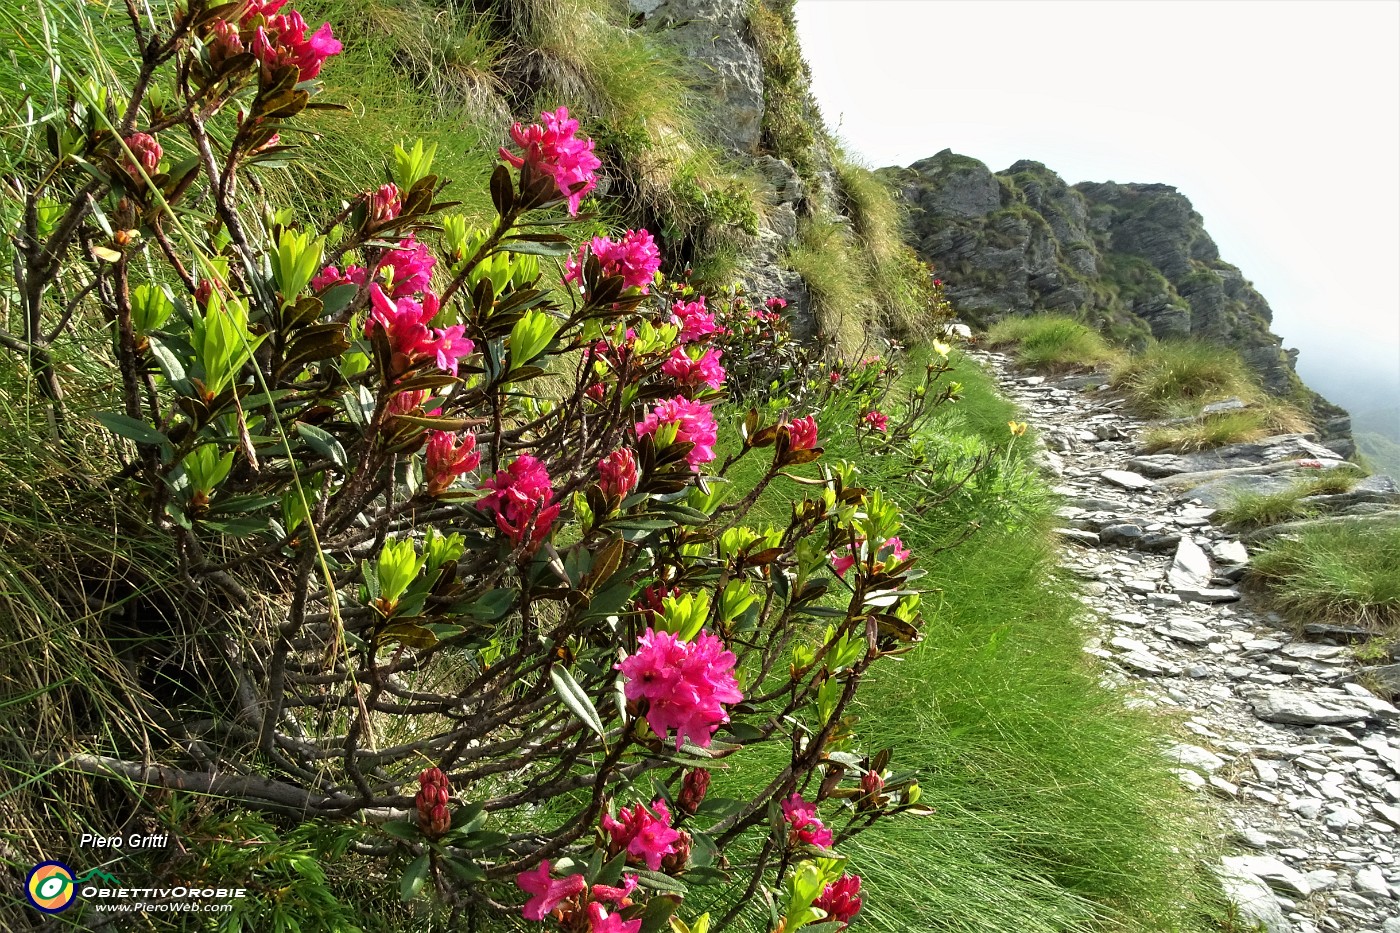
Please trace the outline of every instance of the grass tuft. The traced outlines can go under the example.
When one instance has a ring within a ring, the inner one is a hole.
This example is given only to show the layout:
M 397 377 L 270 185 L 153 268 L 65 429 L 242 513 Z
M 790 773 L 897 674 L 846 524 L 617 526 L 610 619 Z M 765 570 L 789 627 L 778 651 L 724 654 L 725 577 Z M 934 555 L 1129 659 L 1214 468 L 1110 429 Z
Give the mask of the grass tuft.
M 1400 624 L 1400 524 L 1378 525 L 1357 522 L 1308 528 L 1293 536 L 1276 539 L 1254 557 L 1253 571 L 1268 587 L 1271 601 L 1291 617 L 1313 621 L 1329 619 L 1363 623 L 1394 631 Z
M 988 345 L 995 347 L 1016 346 L 1015 356 L 1020 365 L 1044 372 L 1061 372 L 1092 369 L 1103 363 L 1113 362 L 1119 355 L 1097 331 L 1076 319 L 1062 315 L 1045 314 L 1022 317 L 1007 317 L 993 324 L 987 334 Z

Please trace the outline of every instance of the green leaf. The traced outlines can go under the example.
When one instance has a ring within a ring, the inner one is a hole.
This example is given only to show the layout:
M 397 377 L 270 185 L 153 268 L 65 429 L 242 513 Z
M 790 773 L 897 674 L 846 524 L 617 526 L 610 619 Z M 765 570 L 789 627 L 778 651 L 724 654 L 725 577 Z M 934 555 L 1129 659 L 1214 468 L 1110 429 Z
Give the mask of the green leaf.
M 570 248 L 568 244 L 544 243 L 519 240 L 507 240 L 501 244 L 501 249 L 506 252 L 547 257 L 561 257 L 569 254 Z
M 399 839 L 407 841 L 418 841 L 420 834 L 416 826 L 408 820 L 395 820 L 381 824 L 379 828 L 386 833 Z
M 94 413 L 94 418 L 110 431 L 118 435 L 142 444 L 168 446 L 169 442 L 165 435 L 146 422 L 132 418 L 122 413 L 101 411 Z
M 411 901 L 421 890 L 427 878 L 429 869 L 429 855 L 425 853 L 415 858 L 406 868 L 400 882 L 400 891 L 401 899 L 405 902 Z
M 309 446 L 318 453 L 329 458 L 332 462 L 343 469 L 347 469 L 348 460 L 344 448 L 336 438 L 321 428 L 300 422 L 295 422 L 295 430 Z
M 569 709 L 586 725 L 601 737 L 605 734 L 603 723 L 590 699 L 566 668 L 560 665 L 551 666 L 549 673 L 557 694 Z

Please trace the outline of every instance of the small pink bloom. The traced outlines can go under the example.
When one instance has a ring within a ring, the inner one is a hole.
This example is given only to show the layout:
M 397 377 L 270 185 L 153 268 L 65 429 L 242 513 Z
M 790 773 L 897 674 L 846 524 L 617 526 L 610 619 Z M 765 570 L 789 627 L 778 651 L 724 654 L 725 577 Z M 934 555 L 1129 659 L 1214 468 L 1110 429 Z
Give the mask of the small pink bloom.
M 805 801 L 799 793 L 793 793 L 790 798 L 782 802 L 781 807 L 784 817 L 792 827 L 792 839 L 812 845 L 825 849 L 833 844 L 833 834 L 816 815 L 816 804 Z
M 361 267 L 352 265 L 346 266 L 343 273 L 332 265 L 328 265 L 312 279 L 311 284 L 313 291 L 319 292 L 336 285 L 347 284 L 364 285 L 366 278 L 366 270 Z
M 825 911 L 829 920 L 840 922 L 844 925 L 848 925 L 852 918 L 860 911 L 862 904 L 859 894 L 862 880 L 857 875 L 843 874 L 839 879 L 825 886 L 821 895 L 814 901 L 813 906 Z
M 835 385 L 840 381 L 841 376 L 839 371 L 833 370 L 830 374 L 830 384 Z
M 723 383 L 727 374 L 720 362 L 722 351 L 716 348 L 707 348 L 698 358 L 693 357 L 680 347 L 674 347 L 670 356 L 662 366 L 662 372 L 676 381 L 679 385 L 688 386 L 704 385 L 713 388 L 719 388 Z
M 654 434 L 661 425 L 674 423 L 678 425 L 676 441 L 695 444 L 686 457 L 693 470 L 715 459 L 714 445 L 717 440 L 717 427 L 714 421 L 710 405 L 696 402 L 678 396 L 658 403 L 651 412 L 635 426 L 638 437 Z
M 594 383 L 585 390 L 585 395 L 591 400 L 600 404 L 604 401 L 605 393 L 605 386 L 601 383 Z
M 124 138 L 125 143 L 135 161 L 124 157 L 124 167 L 133 180 L 142 181 L 137 166 L 148 176 L 155 175 L 163 155 L 162 148 L 154 136 L 144 133 L 134 133 Z
M 638 481 L 637 464 L 633 450 L 624 447 L 613 451 L 599 462 L 600 486 L 605 496 L 619 499 L 628 495 L 637 487 Z
M 883 433 L 888 433 L 888 416 L 875 409 L 863 415 L 862 422 L 873 430 L 878 430 Z
M 847 544 L 844 554 L 837 551 L 830 552 L 828 556 L 838 577 L 844 578 L 845 573 L 856 563 L 860 541 L 854 546 Z
M 476 437 L 472 434 L 455 435 L 444 431 L 430 431 L 425 454 L 425 476 L 427 480 L 427 491 L 430 496 L 436 496 L 447 490 L 458 477 L 479 467 L 481 456 L 476 450 Z
M 588 904 L 587 915 L 589 924 L 588 933 L 639 933 L 643 922 L 641 918 L 630 920 L 623 920 L 618 913 L 609 914 L 603 906 L 596 901 Z
M 595 171 L 603 164 L 594 154 L 594 141 L 576 135 L 580 122 L 569 117 L 568 108 L 560 107 L 556 112 L 541 112 L 542 123 L 524 127 L 518 122 L 512 126 L 509 136 L 522 151 L 518 156 L 503 148 L 499 150 L 501 157 L 517 169 L 529 163 L 534 170 L 553 176 L 561 196 L 567 199 L 569 213 L 576 216 L 582 197 L 596 187 Z
M 299 81 L 309 80 L 317 76 L 326 60 L 342 51 L 342 44 L 334 38 L 330 23 L 324 23 L 310 36 L 305 35 L 309 28 L 299 12 L 295 10 L 287 14 L 264 15 L 264 23 L 255 30 L 252 47 L 253 54 L 266 69 L 273 70 L 288 66 L 297 67 Z M 280 5 L 262 4 L 262 12 L 275 8 L 280 9 Z
M 228 20 L 218 19 L 213 24 L 207 44 L 211 64 L 217 68 L 225 61 L 243 52 L 244 47 L 238 26 Z
M 812 449 L 816 447 L 818 439 L 818 428 L 813 416 L 807 416 L 795 419 L 788 424 L 789 442 L 790 449 L 795 451 Z
M 426 246 L 411 236 L 399 243 L 399 248 L 386 250 L 378 265 L 377 272 L 391 271 L 392 298 L 400 298 L 427 291 L 431 280 L 431 272 L 437 262 Z
M 596 237 L 580 248 L 577 258 L 566 263 L 565 283 L 581 283 L 584 265 L 590 252 L 599 259 L 604 276 L 621 276 L 625 286 L 639 288 L 643 294 L 647 293 L 661 262 L 659 250 L 649 232 L 645 230 L 628 230 L 620 241 L 614 241 L 607 237 Z
M 877 555 L 887 562 L 898 564 L 910 558 L 911 552 L 903 546 L 899 537 L 891 537 L 884 542 Z
M 680 641 L 676 635 L 648 628 L 640 638 L 638 651 L 624 659 L 617 667 L 627 679 L 623 692 L 629 701 L 648 700 L 646 719 L 653 732 L 664 739 L 672 729 L 676 734 L 676 748 L 689 741 L 701 747 L 708 747 L 717 728 L 730 720 L 724 705 L 738 702 L 743 699 L 733 672 L 736 659 L 719 638 L 702 631 L 690 642 Z
M 542 921 L 563 902 L 583 892 L 587 886 L 582 874 L 572 874 L 558 880 L 551 879 L 551 868 L 549 860 L 542 860 L 534 871 L 518 873 L 516 877 L 517 886 L 523 891 L 532 896 L 522 908 L 522 915 L 527 920 Z
M 428 324 L 437 314 L 439 307 L 437 295 L 426 291 L 422 303 L 406 296 L 392 302 L 377 282 L 370 286 L 371 311 L 365 322 L 365 336 L 370 336 L 378 329 L 383 329 L 393 355 L 393 374 L 398 375 L 424 359 L 434 359 L 441 370 L 455 374 L 461 357 L 470 354 L 474 348 L 472 341 L 463 337 L 464 325 L 456 325 L 443 329 L 429 329 Z
M 454 325 L 437 330 L 433 350 L 434 355 L 439 368 L 454 375 L 458 372 L 460 358 L 470 355 L 474 350 L 474 342 L 463 336 L 465 325 Z
M 776 296 L 768 298 L 764 305 L 771 311 L 780 311 L 787 307 L 788 303 L 785 299 Z
M 705 296 L 700 296 L 695 302 L 678 302 L 673 303 L 671 320 L 680 328 L 679 341 L 684 344 L 699 340 L 707 336 L 724 332 L 716 323 L 716 315 L 706 309 Z
M 650 810 L 639 803 L 633 808 L 624 807 L 619 809 L 617 818 L 605 814 L 600 822 L 601 827 L 609 836 L 609 855 L 626 852 L 630 863 L 645 864 L 650 871 L 659 871 L 663 859 L 674 852 L 676 842 L 681 838 L 681 834 L 671 827 L 671 815 L 663 799 L 657 798 Z
M 402 208 L 402 204 L 399 191 L 396 185 L 388 183 L 367 195 L 369 217 L 372 224 L 376 226 L 381 225 L 398 217 Z
M 547 537 L 561 508 L 560 504 L 552 504 L 554 493 L 551 480 L 543 463 L 529 455 L 522 455 L 514 460 L 507 469 L 498 470 L 495 477 L 482 483 L 482 487 L 494 491 L 478 502 L 478 507 L 494 516 L 498 528 L 517 547 L 523 546 L 532 551 Z
M 623 875 L 623 883 L 621 887 L 610 886 L 601 884 L 594 884 L 590 891 L 592 900 L 610 903 L 621 909 L 631 905 L 630 896 L 637 886 L 638 882 L 638 876 L 634 874 Z

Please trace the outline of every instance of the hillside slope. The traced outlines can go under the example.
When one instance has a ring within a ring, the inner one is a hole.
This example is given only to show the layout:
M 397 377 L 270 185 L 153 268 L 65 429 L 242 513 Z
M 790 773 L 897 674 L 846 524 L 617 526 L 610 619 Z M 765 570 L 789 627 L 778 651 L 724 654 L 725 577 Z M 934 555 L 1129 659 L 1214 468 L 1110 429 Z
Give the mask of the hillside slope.
M 1237 348 L 1272 394 L 1292 399 L 1310 411 L 1323 439 L 1341 453 L 1353 451 L 1348 413 L 1306 387 L 1295 371 L 1297 351 L 1282 348 L 1282 340 L 1269 329 L 1273 314 L 1267 302 L 1236 266 L 1224 261 L 1189 200 L 1168 184 L 1082 183 L 1070 186 L 1043 164 L 1025 159 L 995 174 L 977 160 L 946 150 L 905 168 L 881 169 L 882 176 L 897 185 L 911 210 L 911 232 L 920 256 L 945 274 L 950 296 L 961 313 L 983 323 L 1004 316 L 1050 311 L 1081 314 L 1123 343 L 1138 344 L 1147 339 L 1199 338 Z

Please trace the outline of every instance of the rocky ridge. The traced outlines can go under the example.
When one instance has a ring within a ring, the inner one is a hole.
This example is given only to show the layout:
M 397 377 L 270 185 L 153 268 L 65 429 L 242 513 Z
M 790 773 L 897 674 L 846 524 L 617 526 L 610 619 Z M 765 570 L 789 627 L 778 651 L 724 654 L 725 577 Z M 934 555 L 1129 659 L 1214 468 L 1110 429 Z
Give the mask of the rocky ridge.
M 1347 454 L 1351 428 L 1348 413 L 1305 387 L 1295 372 L 1297 351 L 1283 348 L 1281 339 L 1270 331 L 1272 312 L 1267 302 L 1236 266 L 1224 261 L 1189 200 L 1168 184 L 1083 183 L 1071 186 L 1043 164 L 1025 159 L 996 174 L 978 160 L 946 150 L 906 168 L 881 169 L 910 207 L 910 233 L 920 256 L 945 275 L 950 301 L 965 315 L 982 324 L 1002 316 L 1049 312 L 1080 314 L 1122 342 L 1135 345 L 1149 336 L 1159 339 L 1194 337 L 1236 348 L 1272 395 L 1295 398 L 1310 407 L 1324 441 Z
M 1103 678 L 1132 695 L 1128 702 L 1180 717 L 1187 735 L 1163 751 L 1186 786 L 1212 798 L 1230 850 L 1213 869 L 1242 914 L 1272 933 L 1400 933 L 1400 712 L 1389 700 L 1400 691 L 1400 677 L 1383 697 L 1361 685 L 1347 645 L 1361 630 L 1315 622 L 1295 638 L 1278 615 L 1254 607 L 1240 588 L 1253 546 L 1213 522 L 1220 483 L 1245 485 L 1303 471 L 1339 468 L 1337 454 L 1304 436 L 1292 435 L 1188 457 L 1137 455 L 1133 440 L 1143 423 L 1126 414 L 1098 376 L 1041 377 L 1015 373 L 1005 355 L 975 352 L 1039 433 L 1038 459 L 1064 498 L 1061 510 L 1064 566 L 1082 581 L 1082 597 L 1097 622 L 1086 651 L 1103 662 Z M 1373 478 L 1373 491 L 1335 508 L 1368 521 L 1400 521 L 1400 495 L 1388 478 Z M 1400 675 L 1400 664 L 1377 669 Z

